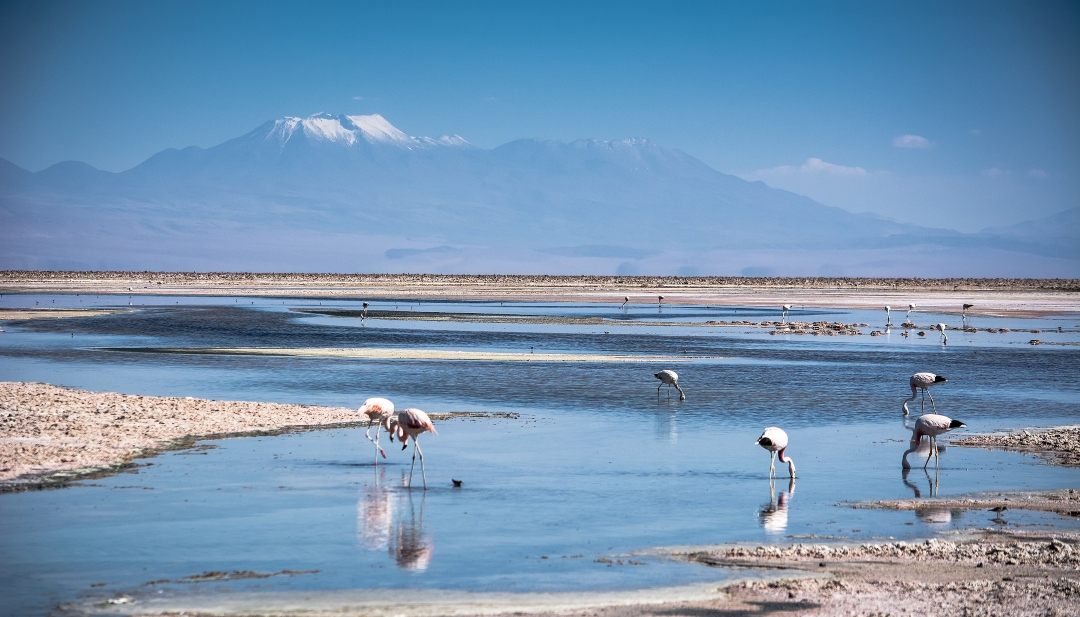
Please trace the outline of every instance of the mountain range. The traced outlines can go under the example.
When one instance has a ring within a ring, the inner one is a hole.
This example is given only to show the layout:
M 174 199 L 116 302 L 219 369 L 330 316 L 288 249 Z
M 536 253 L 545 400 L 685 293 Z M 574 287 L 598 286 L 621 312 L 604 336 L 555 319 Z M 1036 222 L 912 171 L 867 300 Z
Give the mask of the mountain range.
M 559 142 L 523 138 L 492 149 L 478 148 L 457 135 L 434 138 L 408 136 L 380 116 L 319 115 L 272 120 L 245 135 L 210 148 L 168 149 L 121 173 L 105 172 L 79 162 L 62 162 L 34 174 L 0 158 L 0 269 L 109 269 L 479 273 L 708 274 L 1077 277 L 1080 273 L 1080 208 L 1042 220 L 968 234 L 829 207 L 805 197 L 720 172 L 687 154 L 644 139 Z

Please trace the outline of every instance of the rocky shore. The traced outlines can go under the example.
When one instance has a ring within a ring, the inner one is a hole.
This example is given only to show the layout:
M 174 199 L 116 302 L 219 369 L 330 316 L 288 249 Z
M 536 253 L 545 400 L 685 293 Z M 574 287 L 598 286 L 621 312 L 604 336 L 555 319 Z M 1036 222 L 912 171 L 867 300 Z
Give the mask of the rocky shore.
M 976 435 L 950 440 L 951 444 L 964 447 L 974 447 L 1032 453 L 1052 464 L 1070 467 L 1080 467 L 1080 425 L 1074 426 L 1023 429 L 1001 433 Z
M 289 431 L 364 425 L 352 409 L 266 403 L 217 401 L 191 398 L 155 397 L 83 391 L 40 383 L 0 382 L 0 492 L 56 487 L 75 480 L 114 473 L 131 464 L 132 460 L 167 450 L 188 447 L 197 439 L 249 435 L 276 434 Z

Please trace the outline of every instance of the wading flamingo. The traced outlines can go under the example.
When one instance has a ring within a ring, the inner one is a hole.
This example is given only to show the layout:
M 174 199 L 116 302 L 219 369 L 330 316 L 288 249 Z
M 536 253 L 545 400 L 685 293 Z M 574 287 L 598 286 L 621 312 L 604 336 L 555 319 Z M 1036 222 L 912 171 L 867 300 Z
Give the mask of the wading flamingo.
M 784 304 L 782 307 L 782 322 L 786 323 L 787 318 L 788 314 L 792 307 L 792 305 L 788 304 Z
M 968 303 L 964 303 L 962 306 L 962 322 L 966 324 L 967 316 L 967 310 L 975 305 Z
M 912 431 L 912 436 L 909 449 L 904 454 L 902 458 L 902 469 L 911 469 L 907 459 L 910 453 L 917 451 L 922 437 L 928 437 L 930 441 L 930 452 L 924 465 L 925 470 L 931 457 L 937 456 L 937 446 L 936 437 L 954 429 L 966 427 L 964 423 L 958 420 L 953 420 L 945 416 L 936 414 L 927 414 L 918 418 Z
M 883 308 L 885 308 L 887 315 L 887 322 L 886 326 L 891 325 L 891 306 L 887 305 Z
M 914 311 L 915 310 L 917 305 L 913 303 L 911 303 L 908 308 L 905 319 L 906 322 L 910 322 L 910 313 Z
M 658 297 L 658 307 L 661 308 L 662 308 L 662 302 L 664 298 L 665 297 L 661 295 L 659 296 Z
M 942 341 L 943 345 L 947 345 L 948 339 L 947 335 L 945 332 L 946 328 L 947 328 L 945 324 L 939 323 L 936 328 L 940 333 L 940 337 Z
M 792 459 L 789 457 L 785 458 L 785 451 L 788 444 L 788 437 L 785 431 L 776 427 L 769 427 L 764 430 L 762 434 L 755 443 L 759 445 L 770 452 L 770 478 L 775 477 L 775 459 L 779 453 L 779 462 L 788 464 L 789 472 L 791 478 L 795 478 L 796 469 Z
M 916 398 L 917 390 L 922 390 L 923 395 L 921 412 L 925 412 L 925 397 L 929 396 L 932 403 L 932 407 L 936 414 L 936 405 L 932 396 L 929 392 L 930 387 L 948 381 L 945 377 L 928 372 L 920 372 L 912 375 L 909 380 L 909 384 L 912 393 L 910 398 L 905 400 L 902 407 L 905 416 L 909 414 L 908 403 L 914 402 Z
M 407 449 L 409 437 L 413 439 L 414 449 L 408 485 L 410 489 L 417 455 L 419 453 L 421 464 L 424 490 L 427 490 L 423 454 L 418 445 L 418 436 L 427 431 L 437 434 L 436 430 L 427 414 L 421 410 L 411 408 L 398 413 L 396 418 L 389 416 L 384 420 L 384 425 L 391 434 L 391 441 L 396 436 L 402 443 L 402 450 Z
M 362 310 L 360 318 L 361 323 L 363 324 L 366 318 L 369 305 L 369 302 L 363 302 L 362 306 Z
M 662 382 L 658 387 L 658 399 L 660 394 L 660 390 L 664 385 L 668 385 L 668 396 L 670 399 L 670 387 L 673 386 L 680 392 L 680 400 L 685 400 L 685 395 L 678 383 L 678 377 L 677 373 L 671 370 L 663 370 L 653 375 Z
M 630 298 L 628 296 L 624 296 L 624 300 L 620 308 L 621 309 L 625 308 L 625 305 L 629 302 Z
M 378 465 L 378 457 L 380 454 L 386 459 L 385 452 L 378 443 L 383 422 L 394 413 L 395 409 L 394 404 L 388 399 L 378 397 L 374 397 L 366 400 L 362 406 L 358 409 L 359 413 L 367 416 L 369 421 L 367 429 L 364 436 L 375 445 L 376 449 L 375 464 Z M 375 439 L 370 438 L 370 426 L 376 425 L 377 430 Z

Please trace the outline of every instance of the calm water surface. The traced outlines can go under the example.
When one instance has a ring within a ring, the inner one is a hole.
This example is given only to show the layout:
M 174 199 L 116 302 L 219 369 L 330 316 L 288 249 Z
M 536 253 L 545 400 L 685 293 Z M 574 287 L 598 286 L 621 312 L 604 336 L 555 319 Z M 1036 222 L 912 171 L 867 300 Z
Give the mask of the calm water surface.
M 927 337 L 841 337 L 771 336 L 762 330 L 697 326 L 599 326 L 360 320 L 297 313 L 289 309 L 319 307 L 319 300 L 130 297 L 133 313 L 89 318 L 6 322 L 0 338 L 0 378 L 140 394 L 355 406 L 375 394 L 431 412 L 466 411 L 519 414 L 515 417 L 454 419 L 438 424 L 439 436 L 423 435 L 430 491 L 403 489 L 411 455 L 392 446 L 377 469 L 362 430 L 338 430 L 205 442 L 206 448 L 160 455 L 135 472 L 54 491 L 0 495 L 0 590 L 5 614 L 44 614 L 59 604 L 86 598 L 246 589 L 419 588 L 506 591 L 628 589 L 724 579 L 728 572 L 664 559 L 651 548 L 731 542 L 904 538 L 996 525 L 1078 527 L 1077 520 L 1047 514 L 962 511 L 888 512 L 836 507 L 846 500 L 940 496 L 999 489 L 1080 488 L 1080 473 L 1009 453 L 948 447 L 939 471 L 901 473 L 899 461 L 909 435 L 900 412 L 908 374 L 923 369 L 946 375 L 950 381 L 934 390 L 939 410 L 980 432 L 1009 427 L 1076 423 L 1080 413 L 1080 346 L 1029 346 L 1029 339 L 1076 343 L 1079 320 L 1074 317 L 1033 320 L 973 318 L 973 326 L 1044 330 L 1038 335 L 951 332 L 947 348 L 929 331 Z M 378 347 L 696 356 L 712 357 L 660 366 L 646 364 L 401 361 L 103 352 L 102 347 Z M 383 300 L 372 308 L 424 311 L 608 317 L 624 321 L 778 320 L 776 309 L 636 306 L 627 311 L 605 304 L 442 303 Z M 790 485 L 783 467 L 775 487 L 768 480 L 768 455 L 752 442 L 770 424 L 787 429 L 800 478 Z M 0 306 L 128 306 L 128 297 L 4 295 Z M 792 319 L 864 322 L 883 330 L 884 311 L 795 310 Z M 216 583 L 177 582 L 204 571 L 317 572 Z M 689 399 L 657 397 L 653 371 L 676 369 Z M 917 314 L 917 323 L 959 323 L 959 317 Z M 358 302 L 323 302 L 324 307 L 355 308 Z

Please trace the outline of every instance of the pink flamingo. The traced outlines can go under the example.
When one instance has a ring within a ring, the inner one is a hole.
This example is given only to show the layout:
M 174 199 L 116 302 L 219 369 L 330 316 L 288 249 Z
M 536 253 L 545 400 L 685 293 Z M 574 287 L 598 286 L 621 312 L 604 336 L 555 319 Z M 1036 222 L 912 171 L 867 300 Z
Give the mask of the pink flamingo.
M 393 403 L 385 398 L 374 397 L 366 400 L 363 405 L 359 408 L 358 412 L 367 416 L 369 421 L 367 430 L 365 432 L 365 437 L 374 444 L 377 449 L 375 459 L 375 464 L 378 465 L 378 455 L 380 454 L 386 459 L 386 453 L 379 444 L 380 430 L 381 432 L 383 422 L 394 413 L 395 407 Z M 371 425 L 377 426 L 376 436 L 374 440 L 369 435 Z
M 410 489 L 417 454 L 419 453 L 421 462 L 424 490 L 427 490 L 423 454 L 418 445 L 418 436 L 427 430 L 437 435 L 436 430 L 427 414 L 421 410 L 411 408 L 398 413 L 396 418 L 388 416 L 384 421 L 384 425 L 391 434 L 391 441 L 396 436 L 402 443 L 402 450 L 407 449 L 409 437 L 413 439 L 414 449 L 408 485 Z
M 659 400 L 660 390 L 664 385 L 668 385 L 668 396 L 670 399 L 670 387 L 673 385 L 680 393 L 680 400 L 685 400 L 685 395 L 678 383 L 679 376 L 675 371 L 669 370 L 663 370 L 653 375 L 662 382 L 658 387 L 658 398 Z
M 928 372 L 921 372 L 913 374 L 910 378 L 909 383 L 912 394 L 910 398 L 905 400 L 902 407 L 904 415 L 909 415 L 908 403 L 915 402 L 917 391 L 921 389 L 923 394 L 922 407 L 922 412 L 924 412 L 925 402 L 925 397 L 929 395 L 935 414 L 936 412 L 936 405 L 932 396 L 929 392 L 929 387 L 948 381 L 945 377 Z
M 958 420 L 953 420 L 945 416 L 936 414 L 927 414 L 919 417 L 916 421 L 915 426 L 912 430 L 912 436 L 909 449 L 904 454 L 902 458 L 903 469 L 910 469 L 910 465 L 907 460 L 908 455 L 917 450 L 922 437 L 927 436 L 930 440 L 930 452 L 924 466 L 925 470 L 931 457 L 938 456 L 938 451 L 936 437 L 954 429 L 966 427 L 964 423 Z
M 755 443 L 767 450 L 771 452 L 770 461 L 770 478 L 775 477 L 775 459 L 778 452 L 780 463 L 788 463 L 789 473 L 791 478 L 795 478 L 795 474 L 796 470 L 793 461 L 790 457 L 785 458 L 785 451 L 788 444 L 788 436 L 785 431 L 777 427 L 769 427 L 764 430 L 762 434 Z

